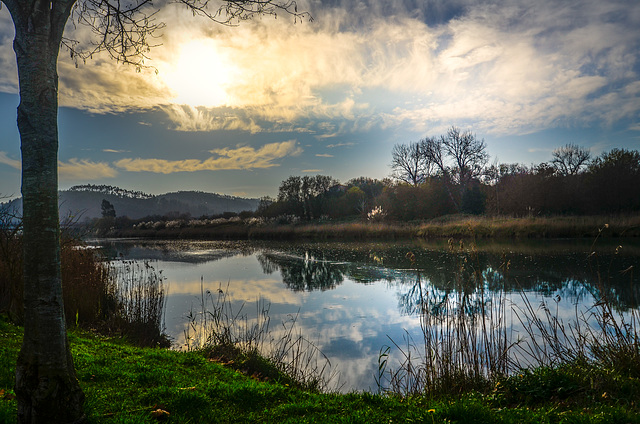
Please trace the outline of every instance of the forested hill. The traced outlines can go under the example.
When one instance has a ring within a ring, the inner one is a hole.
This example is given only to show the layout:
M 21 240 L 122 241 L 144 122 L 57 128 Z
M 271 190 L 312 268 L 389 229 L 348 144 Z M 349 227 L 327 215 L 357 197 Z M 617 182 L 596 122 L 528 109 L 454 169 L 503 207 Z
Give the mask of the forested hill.
M 101 201 L 106 200 L 113 205 L 117 216 L 126 216 L 132 219 L 137 219 L 152 215 L 175 215 L 188 214 L 194 217 L 207 216 L 219 214 L 226 212 L 241 212 L 246 210 L 255 211 L 260 199 L 242 198 L 225 195 L 195 191 L 184 191 L 155 195 L 151 195 L 137 191 L 125 190 L 114 186 L 98 185 L 81 185 L 59 192 L 60 217 L 64 217 L 70 215 L 81 216 L 80 221 L 87 219 L 98 218 L 102 216 Z M 15 199 L 9 207 L 16 207 L 21 214 L 21 199 Z

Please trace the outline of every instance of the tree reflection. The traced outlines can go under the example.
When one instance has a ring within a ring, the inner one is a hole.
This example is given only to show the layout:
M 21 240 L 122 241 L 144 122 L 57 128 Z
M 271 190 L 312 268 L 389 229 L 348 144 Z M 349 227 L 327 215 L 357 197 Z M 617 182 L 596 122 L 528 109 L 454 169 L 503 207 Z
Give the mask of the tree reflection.
M 278 270 L 282 277 L 283 283 L 290 289 L 294 291 L 308 291 L 319 290 L 323 291 L 333 289 L 342 283 L 344 279 L 344 264 L 334 264 L 315 257 L 307 252 L 303 258 L 294 256 L 280 255 L 273 253 L 264 252 L 256 256 L 265 274 L 270 274 Z
M 430 249 L 408 244 L 316 244 L 294 246 L 277 251 L 265 249 L 257 256 L 265 273 L 280 272 L 287 287 L 295 291 L 328 290 L 340 285 L 345 279 L 364 284 L 384 281 L 399 288 L 400 309 L 408 313 L 417 313 L 424 303 L 428 293 L 430 308 L 440 308 L 444 298 L 452 293 L 461 293 L 469 299 L 475 299 L 479 293 L 503 292 L 508 293 L 532 292 L 545 296 L 560 296 L 576 303 L 588 297 L 597 299 L 606 294 L 615 307 L 624 310 L 637 307 L 640 296 L 640 285 L 633 273 L 634 256 L 602 255 L 594 259 L 584 252 L 572 250 L 547 254 L 543 251 L 498 253 L 476 250 L 473 245 L 453 244 L 448 248 Z M 470 303 L 466 306 L 471 311 L 478 308 Z M 606 269 L 601 263 L 607 263 Z

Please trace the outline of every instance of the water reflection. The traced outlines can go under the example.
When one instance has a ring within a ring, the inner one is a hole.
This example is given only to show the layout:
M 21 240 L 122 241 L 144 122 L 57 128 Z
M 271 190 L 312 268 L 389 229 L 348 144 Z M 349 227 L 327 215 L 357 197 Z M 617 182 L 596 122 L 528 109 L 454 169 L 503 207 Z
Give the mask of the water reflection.
M 640 243 L 627 241 L 621 250 L 615 245 L 601 244 L 595 254 L 590 243 L 575 242 L 466 245 L 449 245 L 446 241 L 433 244 L 417 243 L 293 243 L 100 241 L 110 256 L 131 259 L 156 259 L 169 284 L 167 304 L 167 330 L 179 346 L 183 342 L 183 333 L 188 324 L 185 316 L 198 307 L 201 290 L 215 292 L 220 287 L 227 288 L 237 310 L 244 302 L 249 313 L 258 298 L 271 303 L 270 315 L 274 328 L 298 314 L 297 327 L 326 354 L 341 372 L 345 390 L 373 390 L 378 354 L 382 346 L 390 343 L 389 338 L 399 341 L 406 336 L 421 338 L 421 316 L 439 317 L 451 313 L 451 308 L 462 307 L 466 314 L 472 316 L 480 311 L 497 307 L 498 299 L 505 300 L 516 308 L 525 309 L 521 293 L 526 293 L 532 303 L 537 305 L 542 301 L 554 302 L 559 318 L 569 319 L 575 315 L 575 304 L 592 302 L 604 289 L 620 310 L 638 307 L 640 285 L 634 267 L 640 257 Z M 525 332 L 513 319 L 505 323 L 516 336 Z M 451 302 L 460 296 L 465 300 L 461 303 Z
M 303 257 L 265 252 L 255 255 L 259 263 L 260 263 L 265 274 L 270 275 L 277 271 L 281 274 L 283 283 L 290 289 L 294 291 L 329 290 L 334 289 L 343 282 L 346 269 L 345 264 L 332 263 L 328 261 L 314 257 L 313 254 L 307 251 Z
M 440 292 L 462 291 L 470 293 L 479 288 L 488 291 L 504 290 L 508 292 L 531 292 L 546 296 L 558 295 L 580 302 L 586 295 L 598 297 L 604 289 L 616 306 L 622 309 L 637 308 L 640 297 L 640 280 L 633 272 L 638 259 L 633 244 L 629 254 L 623 255 L 620 251 L 603 249 L 596 255 L 589 253 L 590 245 L 571 246 L 561 250 L 513 251 L 497 253 L 490 250 L 481 250 L 474 246 L 469 247 L 437 248 L 403 243 L 383 245 L 379 244 L 334 244 L 293 245 L 288 248 L 281 246 L 258 253 L 257 257 L 266 275 L 279 271 L 286 286 L 295 291 L 329 290 L 334 288 L 346 279 L 365 284 L 385 281 L 400 287 L 411 287 L 419 281 Z

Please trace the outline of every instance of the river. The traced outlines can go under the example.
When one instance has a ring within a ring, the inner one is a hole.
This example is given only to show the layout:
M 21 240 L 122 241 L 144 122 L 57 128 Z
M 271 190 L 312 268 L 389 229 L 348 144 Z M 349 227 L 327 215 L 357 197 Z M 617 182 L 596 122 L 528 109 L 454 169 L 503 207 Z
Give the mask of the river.
M 421 316 L 427 308 L 432 315 L 442 314 L 446 305 L 463 295 L 472 300 L 465 314 L 476 314 L 478 305 L 495 310 L 500 305 L 507 305 L 501 323 L 511 341 L 524 337 L 526 332 L 521 323 L 522 312 L 531 307 L 539 316 L 544 310 L 543 305 L 565 323 L 575 319 L 577 310 L 585 311 L 605 292 L 617 310 L 624 314 L 637 310 L 640 297 L 639 275 L 635 271 L 640 258 L 640 243 L 636 240 L 602 240 L 598 241 L 562 240 L 464 242 L 351 242 L 305 243 L 101 240 L 97 242 L 112 260 L 144 260 L 163 273 L 167 295 L 165 325 L 176 349 L 200 343 L 191 323 L 202 320 L 204 310 L 224 293 L 233 314 L 246 315 L 247 322 L 254 323 L 260 311 L 267 309 L 272 337 L 279 338 L 295 320 L 294 329 L 328 358 L 336 375 L 329 384 L 342 391 L 377 391 L 378 358 L 388 345 L 398 361 L 403 357 L 397 346 L 419 345 L 422 338 Z

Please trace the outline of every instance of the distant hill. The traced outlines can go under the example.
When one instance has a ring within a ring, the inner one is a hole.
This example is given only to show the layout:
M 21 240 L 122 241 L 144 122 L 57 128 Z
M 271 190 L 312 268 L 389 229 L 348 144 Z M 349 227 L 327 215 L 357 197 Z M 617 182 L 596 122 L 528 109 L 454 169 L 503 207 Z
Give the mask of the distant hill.
M 193 217 L 208 216 L 229 212 L 256 211 L 260 199 L 244 198 L 225 195 L 195 191 L 182 191 L 156 195 L 152 195 L 137 191 L 132 191 L 113 186 L 88 184 L 72 187 L 59 193 L 60 216 L 81 215 L 81 221 L 87 219 L 98 218 L 102 216 L 101 203 L 104 198 L 114 206 L 117 216 L 127 216 L 132 219 L 137 219 L 151 215 L 189 214 Z M 20 198 L 3 205 L 3 207 L 15 208 L 21 215 L 22 199 Z

